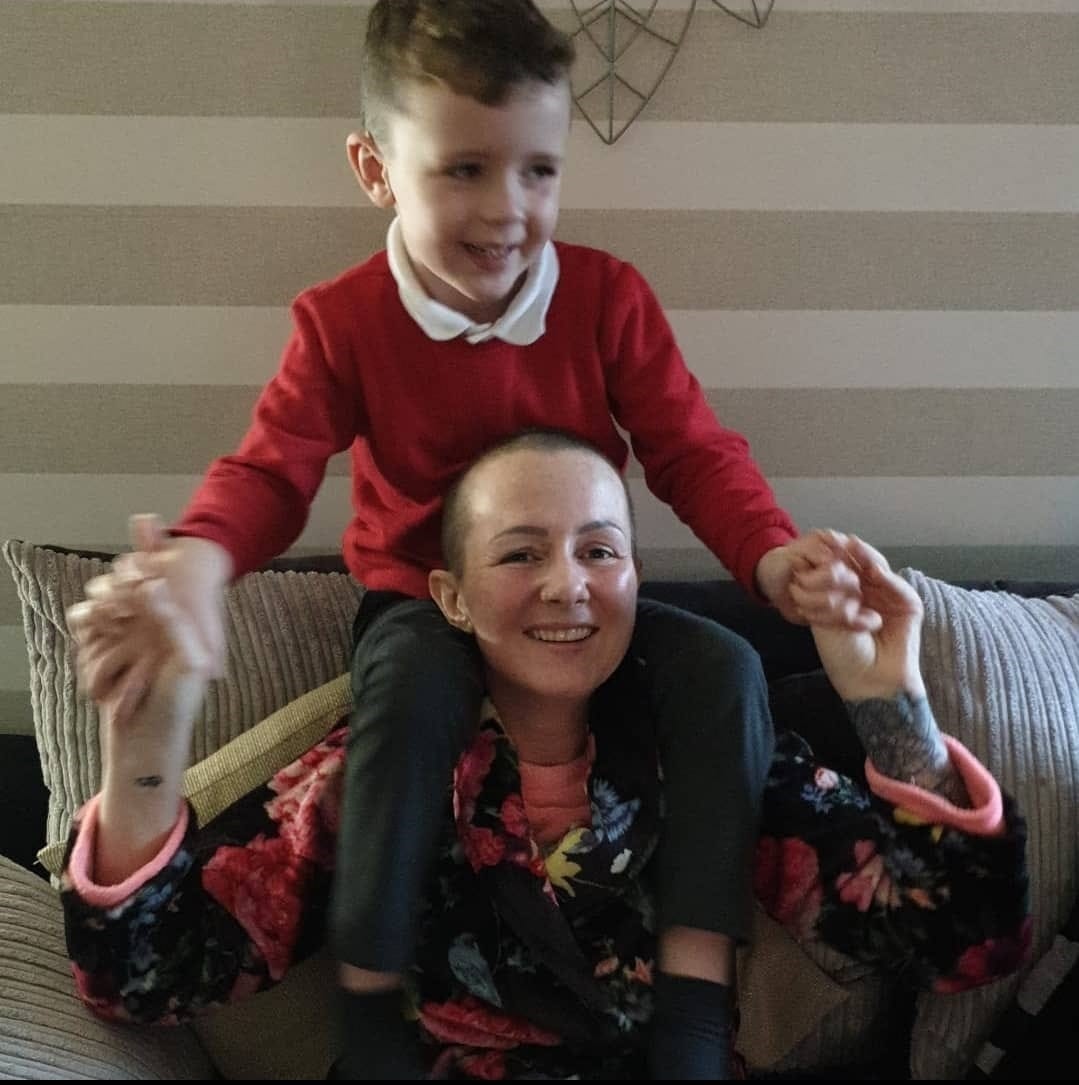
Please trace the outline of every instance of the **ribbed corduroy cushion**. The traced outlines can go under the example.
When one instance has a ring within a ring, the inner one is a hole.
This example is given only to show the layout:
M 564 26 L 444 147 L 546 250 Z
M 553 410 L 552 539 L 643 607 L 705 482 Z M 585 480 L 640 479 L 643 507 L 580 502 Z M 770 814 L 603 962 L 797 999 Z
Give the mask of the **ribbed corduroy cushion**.
M 1016 799 L 1029 825 L 1028 858 L 1034 919 L 1034 960 L 1042 955 L 1065 920 L 1079 892 L 1079 596 L 1028 599 L 1002 592 L 972 591 L 952 586 L 913 570 L 902 571 L 926 606 L 921 658 L 928 696 L 941 728 L 965 744 Z M 920 1079 L 962 1078 L 995 1021 L 1013 997 L 1019 976 L 961 994 L 925 994 L 920 997 L 911 1053 L 911 1073 Z
M 256 572 L 243 577 L 227 591 L 227 657 L 225 677 L 211 684 L 195 728 L 192 761 L 199 762 L 256 723 L 301 695 L 348 671 L 352 624 L 363 588 L 345 574 L 329 572 Z M 73 813 L 97 791 L 101 779 L 97 712 L 93 705 L 77 694 L 72 647 L 64 615 L 68 607 L 84 598 L 85 582 L 107 570 L 106 562 L 9 539 L 3 550 L 13 573 L 21 606 L 30 664 L 30 682 L 36 738 L 49 797 L 47 839 L 51 844 L 65 840 Z
M 151 1080 L 204 1079 L 214 1076 L 214 1067 L 192 1032 L 186 1028 L 110 1025 L 93 1016 L 75 996 L 70 963 L 65 950 L 62 914 L 57 894 L 44 880 L 0 856 L 0 1079 L 48 1079 Z

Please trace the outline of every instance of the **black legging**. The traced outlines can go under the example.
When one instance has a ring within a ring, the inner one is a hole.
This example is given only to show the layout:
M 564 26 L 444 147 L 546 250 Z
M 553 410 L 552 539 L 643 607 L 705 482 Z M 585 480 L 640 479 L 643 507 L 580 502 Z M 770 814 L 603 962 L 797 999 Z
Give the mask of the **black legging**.
M 473 639 L 447 624 L 433 602 L 368 591 L 355 621 L 352 684 L 354 700 L 331 911 L 331 946 L 338 960 L 377 972 L 402 972 L 412 961 L 417 912 L 432 864 L 453 768 L 478 723 L 483 691 L 481 660 Z M 682 925 L 720 932 L 742 941 L 749 935 L 751 865 L 762 793 L 774 746 L 766 683 L 758 655 L 745 640 L 712 621 L 654 600 L 641 599 L 629 657 L 648 697 L 664 772 L 667 819 L 658 857 L 660 926 Z M 625 668 L 613 675 L 603 694 L 618 696 Z

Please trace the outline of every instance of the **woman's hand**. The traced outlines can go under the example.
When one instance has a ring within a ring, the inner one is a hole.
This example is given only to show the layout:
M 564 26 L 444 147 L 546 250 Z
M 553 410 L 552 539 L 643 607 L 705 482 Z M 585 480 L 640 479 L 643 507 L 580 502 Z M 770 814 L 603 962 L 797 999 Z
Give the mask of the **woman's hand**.
M 117 557 L 110 572 L 87 582 L 87 601 L 68 609 L 67 620 L 78 646 L 77 669 L 80 688 L 107 712 L 111 721 L 123 725 L 146 694 L 158 670 L 177 649 L 190 668 L 201 672 L 207 678 L 223 674 L 224 647 L 223 588 L 231 572 L 231 560 L 221 546 L 203 539 L 167 537 L 159 516 L 132 516 L 128 525 L 134 551 Z M 151 589 L 169 610 L 157 614 L 158 624 L 148 632 L 132 619 L 147 613 L 135 594 L 158 582 L 164 586 Z
M 97 811 L 93 879 L 104 885 L 121 883 L 156 855 L 176 822 L 181 800 L 183 773 L 189 762 L 193 724 L 206 686 L 207 660 L 191 621 L 175 603 L 164 579 L 145 579 L 132 571 L 120 571 L 99 579 L 92 598 L 70 610 L 67 618 L 78 642 L 78 679 L 91 691 L 102 710 L 103 781 Z
M 805 560 L 793 573 L 790 592 L 796 603 L 831 592 L 838 598 L 860 597 L 864 609 L 879 616 L 879 623 L 875 629 L 844 628 L 835 624 L 812 624 L 812 631 L 824 668 L 837 691 L 845 701 L 892 697 L 901 691 L 920 699 L 925 692 L 919 664 L 920 636 L 924 607 L 914 589 L 892 571 L 883 555 L 853 534 L 832 545 L 833 559 L 815 567 Z

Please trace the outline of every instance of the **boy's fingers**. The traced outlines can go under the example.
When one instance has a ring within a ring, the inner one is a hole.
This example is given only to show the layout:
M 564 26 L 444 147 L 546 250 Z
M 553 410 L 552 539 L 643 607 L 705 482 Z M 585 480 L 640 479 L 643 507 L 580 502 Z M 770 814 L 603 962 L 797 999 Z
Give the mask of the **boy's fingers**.
M 795 571 L 793 579 L 804 591 L 839 592 L 859 595 L 861 583 L 858 573 L 848 564 L 836 560 L 804 571 Z
M 134 550 L 138 551 L 153 552 L 162 548 L 166 538 L 163 520 L 158 514 L 151 513 L 133 515 L 129 518 L 128 527 L 129 537 Z

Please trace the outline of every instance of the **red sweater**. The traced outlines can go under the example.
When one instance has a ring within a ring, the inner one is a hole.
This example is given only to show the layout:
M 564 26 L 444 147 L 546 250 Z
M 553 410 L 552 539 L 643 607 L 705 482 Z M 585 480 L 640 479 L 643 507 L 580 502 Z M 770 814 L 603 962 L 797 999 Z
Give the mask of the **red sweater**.
M 765 551 L 789 541 L 797 531 L 759 471 L 742 436 L 720 426 L 675 343 L 671 328 L 649 286 L 633 267 L 597 250 L 558 243 L 560 275 L 547 316 L 545 333 L 532 345 L 515 346 L 496 339 L 473 345 L 460 338 L 442 343 L 429 339 L 403 308 L 384 250 L 341 276 L 303 292 L 293 304 L 294 328 L 278 370 L 256 403 L 253 422 L 235 454 L 215 461 L 173 531 L 214 540 L 231 553 L 237 577 L 288 549 L 301 532 L 330 456 L 351 447 L 353 515 L 343 537 L 343 556 L 352 574 L 368 587 L 427 597 L 427 572 L 440 564 L 439 523 L 442 495 L 455 477 L 488 445 L 527 426 L 556 427 L 576 433 L 597 445 L 622 468 L 629 453 L 615 423 L 628 433 L 651 490 L 677 513 L 742 584 L 752 590 L 754 568 Z

